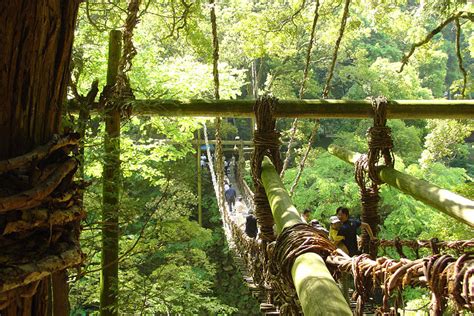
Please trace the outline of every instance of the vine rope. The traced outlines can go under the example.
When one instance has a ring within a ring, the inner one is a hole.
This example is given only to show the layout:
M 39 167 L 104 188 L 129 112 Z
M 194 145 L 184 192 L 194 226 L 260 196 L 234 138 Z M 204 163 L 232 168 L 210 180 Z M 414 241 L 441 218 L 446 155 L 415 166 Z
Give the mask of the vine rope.
M 333 54 L 332 60 L 329 71 L 328 75 L 323 92 L 323 97 L 324 99 L 328 98 L 328 97 L 330 90 L 330 86 L 334 71 L 335 65 L 337 60 L 338 52 L 344 33 L 349 13 L 350 0 L 345 0 L 345 3 L 342 16 L 341 21 L 338 38 L 337 38 L 334 49 Z
M 393 144 L 391 136 L 391 129 L 386 126 L 386 116 L 388 101 L 383 97 L 379 97 L 372 100 L 372 106 L 374 114 L 374 119 L 373 126 L 367 130 L 369 151 L 367 155 L 362 155 L 355 165 L 355 179 L 360 189 L 362 208 L 362 221 L 369 224 L 375 237 L 378 232 L 378 226 L 380 219 L 378 212 L 379 192 L 379 185 L 383 183 L 378 176 L 378 168 L 381 157 L 383 158 L 385 166 L 393 167 L 394 163 L 394 157 L 392 152 Z M 377 243 L 370 243 L 368 234 L 364 231 L 362 235 L 362 248 L 365 253 L 369 253 L 374 259 L 377 255 Z
M 275 125 L 276 121 L 273 115 L 277 103 L 277 99 L 272 97 L 265 96 L 257 99 L 254 109 L 256 118 L 256 122 L 257 128 L 254 132 L 254 150 L 252 154 L 252 176 L 255 187 L 254 200 L 255 210 L 258 223 L 261 231 L 260 236 L 263 241 L 270 242 L 275 239 L 273 229 L 274 222 L 270 206 L 261 179 L 261 167 L 263 158 L 266 154 L 271 160 L 275 166 L 277 172 L 281 172 L 282 164 L 279 152 L 279 148 L 280 144 L 279 139 L 280 134 L 275 129 Z
M 81 193 L 85 184 L 72 181 L 78 166 L 77 160 L 69 154 L 76 151 L 79 143 L 79 134 L 72 133 L 62 136 L 54 135 L 47 144 L 40 146 L 21 156 L 0 161 L 0 181 L 11 184 L 7 187 L 0 190 L 0 249 L 2 249 L 0 259 L 0 311 L 6 308 L 20 297 L 30 297 L 34 295 L 41 280 L 51 274 L 73 266 L 80 265 L 84 258 L 79 244 L 80 222 L 86 215 L 82 205 Z
M 299 99 L 302 101 L 306 87 L 306 83 L 308 79 L 312 48 L 313 48 L 317 22 L 319 18 L 319 13 L 320 1 L 316 0 L 314 15 L 311 32 L 310 39 L 307 49 L 306 60 L 305 67 L 303 73 L 303 79 L 300 87 L 299 94 Z M 293 121 L 292 126 L 290 132 L 290 138 L 288 142 L 288 146 L 281 172 L 280 173 L 280 177 L 283 178 L 286 170 L 289 164 L 291 153 L 292 148 L 295 141 L 295 137 L 297 129 L 298 124 L 298 120 L 296 117 Z M 299 181 L 295 181 L 296 184 Z

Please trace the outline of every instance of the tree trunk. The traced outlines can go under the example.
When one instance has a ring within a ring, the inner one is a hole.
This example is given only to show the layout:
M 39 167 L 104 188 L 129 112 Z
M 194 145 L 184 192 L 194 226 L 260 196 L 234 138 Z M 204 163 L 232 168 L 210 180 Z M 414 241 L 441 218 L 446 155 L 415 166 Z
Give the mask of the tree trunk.
M 61 115 L 61 104 L 65 96 L 75 24 L 79 1 L 43 0 L 34 1 L 24 0 L 20 1 L 1 1 L 0 6 L 0 19 L 1 23 L 0 34 L 2 41 L 0 48 L 0 101 L 0 134 L 2 138 L 0 145 L 0 160 L 23 154 L 27 152 L 37 145 L 45 143 L 59 130 Z
M 0 124 L 0 160 L 21 155 L 50 140 L 52 135 L 59 132 L 61 117 L 61 106 L 65 96 L 76 17 L 80 0 L 65 1 L 59 0 L 18 0 L 18 1 L 0 1 L 0 37 L 2 41 L 0 48 Z M 48 296 L 49 278 L 45 278 L 40 283 L 33 297 L 17 297 L 16 301 L 0 312 L 1 315 L 44 315 L 48 307 Z M 9 222 L 6 218 L 1 221 Z
M 69 287 L 67 283 L 68 275 L 66 270 L 62 270 L 55 273 L 51 275 L 52 300 L 52 312 L 53 316 L 68 316 L 70 311 L 70 307 L 68 299 Z

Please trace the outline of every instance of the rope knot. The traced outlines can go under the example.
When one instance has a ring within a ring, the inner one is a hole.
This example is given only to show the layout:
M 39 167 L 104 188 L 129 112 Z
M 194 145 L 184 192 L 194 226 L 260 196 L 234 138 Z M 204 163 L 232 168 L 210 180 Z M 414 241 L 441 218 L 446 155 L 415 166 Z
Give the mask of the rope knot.
M 281 143 L 279 139 L 280 137 L 280 133 L 274 130 L 268 131 L 261 131 L 257 130 L 255 131 L 254 132 L 254 137 L 253 141 L 255 146 L 263 146 L 269 149 L 279 149 Z

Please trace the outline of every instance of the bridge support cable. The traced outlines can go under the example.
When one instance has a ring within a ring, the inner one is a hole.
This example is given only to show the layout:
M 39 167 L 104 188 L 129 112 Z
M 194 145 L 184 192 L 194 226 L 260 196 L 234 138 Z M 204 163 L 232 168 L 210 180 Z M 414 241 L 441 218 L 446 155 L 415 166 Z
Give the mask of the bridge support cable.
M 474 228 L 474 201 L 468 199 L 450 191 L 441 188 L 424 180 L 420 180 L 414 177 L 398 171 L 393 168 L 384 166 L 378 168 L 377 173 L 380 179 L 389 185 L 396 188 L 422 202 Z M 329 146 L 328 151 L 333 155 L 351 164 L 355 164 L 362 154 L 348 150 L 334 144 Z
M 197 131 L 197 160 L 196 158 L 197 166 L 197 184 L 198 206 L 198 222 L 201 227 L 202 225 L 202 170 L 204 166 L 202 166 L 201 157 L 201 131 L 199 128 Z

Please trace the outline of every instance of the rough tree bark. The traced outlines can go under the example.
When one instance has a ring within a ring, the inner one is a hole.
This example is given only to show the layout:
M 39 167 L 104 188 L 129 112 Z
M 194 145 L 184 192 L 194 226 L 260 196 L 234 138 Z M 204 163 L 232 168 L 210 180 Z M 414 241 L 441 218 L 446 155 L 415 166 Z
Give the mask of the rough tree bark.
M 0 161 L 26 153 L 37 146 L 48 142 L 52 135 L 59 132 L 61 116 L 61 105 L 65 97 L 74 30 L 80 0 L 65 1 L 57 0 L 17 0 L 19 1 L 0 1 L 0 101 L 0 156 Z M 48 298 L 49 277 L 40 282 L 33 297 L 22 297 L 18 294 L 17 304 L 12 304 L 5 310 L 0 311 L 1 315 L 45 315 L 48 309 Z

